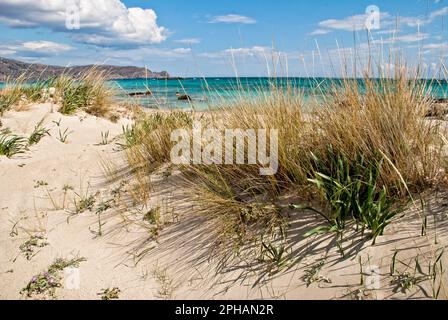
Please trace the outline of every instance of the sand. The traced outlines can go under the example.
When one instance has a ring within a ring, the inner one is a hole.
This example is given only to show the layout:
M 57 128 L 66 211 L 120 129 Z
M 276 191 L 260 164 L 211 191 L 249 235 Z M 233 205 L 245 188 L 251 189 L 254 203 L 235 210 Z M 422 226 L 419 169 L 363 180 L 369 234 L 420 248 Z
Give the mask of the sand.
M 421 235 L 421 209 L 416 205 L 410 207 L 405 217 L 394 222 L 373 247 L 370 241 L 354 241 L 361 236 L 354 232 L 346 235 L 343 244 L 345 258 L 338 249 L 333 235 L 304 238 L 303 234 L 322 222 L 313 214 L 302 212 L 291 212 L 291 227 L 288 236 L 290 258 L 285 263 L 285 268 L 275 273 L 267 271 L 266 264 L 246 263 L 241 260 L 230 263 L 224 268 L 220 268 L 217 256 L 211 252 L 210 226 L 205 218 L 194 214 L 194 207 L 183 199 L 186 192 L 178 185 L 179 173 L 175 172 L 168 177 L 161 170 L 152 177 L 154 187 L 146 209 L 160 208 L 166 222 L 155 242 L 142 222 L 141 212 L 130 204 L 118 212 L 111 207 L 102 214 L 101 228 L 103 233 L 99 235 L 99 222 L 95 209 L 74 215 L 76 195 L 93 195 L 97 204 L 111 199 L 112 192 L 127 178 L 125 157 L 117 144 L 124 125 L 130 124 L 132 120 L 122 119 L 117 123 L 83 114 L 68 116 L 60 115 L 52 104 L 35 104 L 23 112 L 9 111 L 1 118 L 4 128 L 8 127 L 16 134 L 28 136 L 43 117 L 44 125 L 52 133 L 25 153 L 11 158 L 0 156 L 0 299 L 27 299 L 20 292 L 34 275 L 44 272 L 56 258 L 84 257 L 86 261 L 81 263 L 74 278 L 75 271 L 71 270 L 62 273 L 62 287 L 56 290 L 56 299 L 100 299 L 99 293 L 102 289 L 118 287 L 121 299 L 430 299 L 441 284 L 438 299 L 447 299 L 446 274 L 437 278 L 436 284 L 418 272 L 419 282 L 404 293 L 391 282 L 395 279 L 390 274 L 391 261 L 396 251 L 396 269 L 402 273 L 408 271 L 414 276 L 415 257 L 425 272 L 448 242 L 448 219 L 445 208 L 448 198 L 445 194 L 428 195 L 426 236 Z M 49 245 L 36 250 L 29 261 L 19 248 L 31 235 L 43 235 Z M 102 163 L 112 163 L 123 170 L 123 176 L 111 181 L 105 176 Z M 308 288 L 303 276 L 321 261 L 325 262 Z M 108 145 L 101 145 L 101 132 L 109 132 Z M 68 128 L 68 140 L 64 144 L 57 137 Z M 442 256 L 441 262 L 446 265 L 448 252 Z M 369 276 L 369 272 L 379 273 L 379 277 Z M 369 286 L 370 280 L 379 282 Z M 63 191 L 64 186 L 74 190 Z

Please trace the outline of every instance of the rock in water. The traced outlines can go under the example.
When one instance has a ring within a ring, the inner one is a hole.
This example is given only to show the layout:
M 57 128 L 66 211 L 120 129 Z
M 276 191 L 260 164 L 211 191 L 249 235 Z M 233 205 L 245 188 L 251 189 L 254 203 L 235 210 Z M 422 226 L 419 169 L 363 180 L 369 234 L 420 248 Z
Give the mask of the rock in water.
M 186 95 L 182 95 L 178 96 L 178 100 L 185 101 L 192 101 L 192 98 L 188 95 L 184 94 Z

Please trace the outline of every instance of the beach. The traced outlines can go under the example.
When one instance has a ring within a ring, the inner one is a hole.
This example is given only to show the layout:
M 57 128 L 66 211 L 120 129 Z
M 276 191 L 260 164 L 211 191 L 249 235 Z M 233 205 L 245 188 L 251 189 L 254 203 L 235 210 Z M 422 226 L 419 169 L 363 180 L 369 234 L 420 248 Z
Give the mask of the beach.
M 374 245 L 359 232 L 348 231 L 340 248 L 331 234 L 323 234 L 310 238 L 303 235 L 322 223 L 315 213 L 289 209 L 288 233 L 284 241 L 289 258 L 277 266 L 258 260 L 246 260 L 243 247 L 242 254 L 223 263 L 213 244 L 213 224 L 206 216 L 199 214 L 195 203 L 188 200 L 188 192 L 182 184 L 181 172 L 166 162 L 151 174 L 151 187 L 144 211 L 132 202 L 131 194 L 136 192 L 124 152 L 121 148 L 123 128 L 135 122 L 127 112 L 116 123 L 80 111 L 70 116 L 58 112 L 58 106 L 51 103 L 29 104 L 22 111 L 9 110 L 1 117 L 2 125 L 18 135 L 29 135 L 40 120 L 49 131 L 40 142 L 25 152 L 9 158 L 0 157 L 0 220 L 0 299 L 50 299 L 48 295 L 23 290 L 34 276 L 44 272 L 57 259 L 86 258 L 75 268 L 80 282 L 73 287 L 69 286 L 73 271 L 61 273 L 61 286 L 54 289 L 54 299 L 101 299 L 106 288 L 119 288 L 119 299 L 386 299 L 431 299 L 434 291 L 440 289 L 437 296 L 444 300 L 447 296 L 445 279 L 434 281 L 430 274 L 417 274 L 418 283 L 403 290 L 396 275 L 413 274 L 417 256 L 424 272 L 433 265 L 447 242 L 448 217 L 443 212 L 448 197 L 444 191 L 425 195 L 427 227 L 423 236 L 421 230 L 421 209 L 417 203 L 409 203 L 401 218 L 395 219 Z M 145 213 L 155 209 L 161 214 L 156 237 L 145 219 Z M 33 236 L 38 236 L 43 246 L 22 246 Z M 80 210 L 80 201 L 89 198 L 91 203 Z M 437 263 L 446 264 L 447 256 L 443 255 Z M 286 205 L 295 201 L 291 196 L 284 199 Z M 112 174 L 111 167 L 123 169 Z M 397 269 L 391 273 L 391 261 Z

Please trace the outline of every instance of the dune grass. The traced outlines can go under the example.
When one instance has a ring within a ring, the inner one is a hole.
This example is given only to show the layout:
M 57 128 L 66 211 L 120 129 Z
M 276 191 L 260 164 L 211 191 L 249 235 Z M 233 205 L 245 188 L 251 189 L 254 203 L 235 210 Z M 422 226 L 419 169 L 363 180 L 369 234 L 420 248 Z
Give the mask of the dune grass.
M 112 89 L 105 84 L 106 73 L 97 71 L 94 68 L 76 78 L 71 76 L 63 75 L 53 80 L 52 83 L 56 90 L 56 97 L 57 101 L 60 101 L 61 106 L 59 111 L 63 114 L 69 115 L 81 110 L 98 117 L 104 117 L 109 115 L 112 107 L 112 98 L 114 94 Z
M 258 171 L 263 165 L 187 165 L 179 167 L 184 177 L 189 198 L 195 205 L 195 212 L 206 216 L 215 224 L 216 244 L 238 248 L 258 239 L 283 237 L 288 226 L 287 209 L 305 209 L 306 205 L 287 206 L 284 202 L 284 198 L 298 198 L 304 203 L 317 200 L 322 205 L 312 210 L 322 212 L 323 222 L 329 224 L 316 232 L 343 232 L 351 220 L 365 229 L 374 240 L 381 235 L 399 211 L 413 196 L 442 183 L 446 165 L 444 132 L 439 123 L 424 120 L 425 113 L 432 107 L 431 89 L 420 82 L 418 76 L 411 77 L 407 69 L 397 68 L 395 75 L 384 75 L 377 79 L 367 76 L 360 80 L 343 79 L 324 94 L 317 95 L 305 103 L 301 91 L 288 86 L 281 88 L 273 84 L 270 93 L 260 92 L 257 99 L 238 99 L 236 104 L 202 116 L 194 115 L 187 120 L 180 113 L 156 114 L 126 130 L 128 165 L 141 175 L 149 176 L 160 165 L 170 161 L 169 154 L 173 144 L 170 140 L 172 130 L 180 127 L 191 128 L 192 118 L 200 119 L 203 129 L 214 129 L 222 131 L 226 129 L 278 129 L 278 172 L 271 176 L 261 176 Z M 233 154 L 242 152 L 234 146 Z
M 22 91 L 21 89 L 24 82 L 24 77 L 20 77 L 14 80 L 9 79 L 5 82 L 5 86 L 0 92 L 0 116 L 2 116 L 4 112 L 8 111 L 9 109 L 19 101 L 22 95 Z
M 94 67 L 81 74 L 76 76 L 65 74 L 59 76 L 48 80 L 28 81 L 26 74 L 23 75 L 14 80 L 8 80 L 4 88 L 0 93 L 0 115 L 1 115 L 22 100 L 24 104 L 38 103 L 51 101 L 61 105 L 59 110 L 62 114 L 69 115 L 81 110 L 98 117 L 116 118 L 116 115 L 112 114 L 114 104 L 113 101 L 114 91 L 106 83 L 106 73 L 99 71 Z

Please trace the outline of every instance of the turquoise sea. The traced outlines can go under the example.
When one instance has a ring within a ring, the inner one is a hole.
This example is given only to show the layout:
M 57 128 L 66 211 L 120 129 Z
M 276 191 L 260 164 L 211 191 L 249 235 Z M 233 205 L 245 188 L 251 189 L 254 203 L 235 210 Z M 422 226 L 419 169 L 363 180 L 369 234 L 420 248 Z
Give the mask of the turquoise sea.
M 134 79 L 110 81 L 111 85 L 118 89 L 118 99 L 122 100 L 137 99 L 136 101 L 142 105 L 151 108 L 189 108 L 194 107 L 198 109 L 204 109 L 233 102 L 240 98 L 256 98 L 262 95 L 268 95 L 274 86 L 277 88 L 294 88 L 301 92 L 305 100 L 310 97 L 318 96 L 323 93 L 327 92 L 335 85 L 341 84 L 342 79 L 317 78 L 206 78 L 186 78 L 188 79 L 170 80 L 144 79 Z M 448 98 L 448 81 L 420 80 L 431 90 L 431 95 L 435 98 Z M 152 96 L 148 97 L 130 98 L 128 93 L 144 92 L 148 90 L 152 91 Z M 191 102 L 178 100 L 176 94 L 186 94 L 193 98 Z M 364 84 L 363 80 L 357 80 L 361 89 Z
M 256 98 L 262 95 L 268 95 L 274 85 L 277 88 L 295 88 L 303 93 L 304 99 L 327 92 L 333 86 L 341 83 L 342 79 L 320 78 L 219 78 L 193 78 L 164 80 L 154 79 L 133 79 L 108 81 L 109 85 L 116 89 L 117 95 L 116 99 L 123 102 L 133 102 L 149 108 L 192 108 L 203 109 L 212 108 L 218 105 L 223 105 L 231 103 L 242 97 L 247 98 Z M 448 98 L 448 81 L 421 80 L 430 90 L 433 98 Z M 129 93 L 139 93 L 149 91 L 153 92 L 151 96 L 137 97 L 130 97 Z M 192 101 L 179 101 L 176 94 L 191 96 Z M 363 86 L 363 80 L 357 80 L 361 89 Z M 0 88 L 5 85 L 0 82 Z

